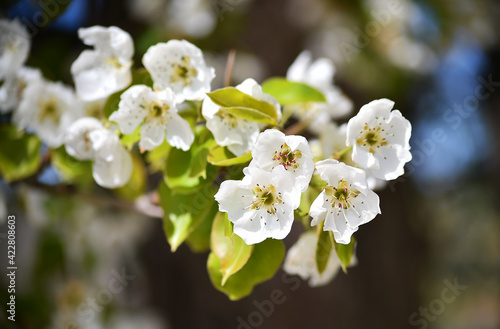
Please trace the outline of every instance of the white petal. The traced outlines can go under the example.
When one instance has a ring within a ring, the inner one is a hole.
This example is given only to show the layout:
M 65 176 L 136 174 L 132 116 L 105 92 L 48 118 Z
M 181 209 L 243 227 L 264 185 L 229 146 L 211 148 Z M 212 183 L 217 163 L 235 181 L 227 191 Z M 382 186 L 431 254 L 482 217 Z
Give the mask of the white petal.
M 82 100 L 91 101 L 103 98 L 108 96 L 127 87 L 132 82 L 132 77 L 129 64 L 118 68 L 111 64 L 101 54 L 85 49 L 72 65 L 71 70 L 75 84 L 75 87 L 78 95 Z
M 407 152 L 400 152 L 400 148 L 394 147 L 382 147 L 376 151 L 375 157 L 377 160 L 378 165 L 376 166 L 367 167 L 370 172 L 375 178 L 387 180 L 391 180 L 396 178 L 404 174 L 404 166 L 406 162 L 405 159 L 411 160 L 411 153 Z M 404 156 L 409 155 L 409 159 Z M 402 153 L 402 156 L 399 155 Z
M 370 122 L 372 118 L 377 117 L 384 117 L 389 118 L 391 110 L 394 106 L 394 102 L 388 99 L 384 98 L 382 99 L 375 100 L 363 106 L 362 106 L 358 114 L 362 119 L 369 119 Z
M 352 153 L 352 161 L 353 161 L 357 164 L 363 168 L 365 168 L 378 169 L 380 165 L 379 162 L 375 156 L 375 155 L 371 153 L 365 149 L 356 145 L 354 145 Z M 378 149 L 377 152 L 378 154 Z
M 146 105 L 152 101 L 153 95 L 153 91 L 148 87 L 144 85 L 134 85 L 128 89 L 121 95 L 118 110 L 114 112 L 110 115 L 109 120 L 117 122 L 123 134 L 131 134 L 144 120 L 147 115 Z
M 107 161 L 102 158 L 97 158 L 93 165 L 93 176 L 96 182 L 101 186 L 108 188 L 117 188 L 126 184 L 129 180 L 133 170 L 133 165 L 131 157 L 127 150 L 119 144 L 115 144 L 116 148 L 113 159 L 111 161 Z
M 306 82 L 315 87 L 320 88 L 333 84 L 333 79 L 335 72 L 335 68 L 331 60 L 327 58 L 318 58 L 311 64 L 308 70 L 306 78 Z
M 348 226 L 347 220 L 343 211 L 338 212 L 334 210 L 328 212 L 325 220 L 324 229 L 326 231 L 332 231 L 334 234 L 335 242 L 343 244 L 349 244 L 351 239 L 352 234 L 358 230 L 358 227 L 352 227 Z
M 94 154 L 94 150 L 91 142 L 89 138 L 89 134 L 91 131 L 104 128 L 100 121 L 94 118 L 85 117 L 76 121 L 68 127 L 65 133 L 64 140 L 65 148 L 68 154 L 80 160 L 89 160 L 93 158 Z
M 17 70 L 21 68 L 25 62 L 28 56 L 30 48 L 31 40 L 26 27 L 17 20 L 18 19 L 10 21 L 6 19 L 0 19 L 0 80 L 2 80 L 6 77 L 16 74 Z
M 75 96 L 71 88 L 60 83 L 56 83 L 43 81 L 38 81 L 29 85 L 23 92 L 23 98 L 17 109 L 13 112 L 13 121 L 18 127 L 32 132 L 36 132 L 40 139 L 50 147 L 59 147 L 63 142 L 65 129 L 76 120 L 82 116 L 82 104 Z
M 252 210 L 245 213 L 241 218 L 234 222 L 233 230 L 235 234 L 241 237 L 247 245 L 251 245 L 259 243 L 265 240 L 268 236 L 265 230 L 265 225 L 263 224 L 265 220 L 264 216 L 268 216 L 268 213 L 262 213 L 263 218 L 261 218 L 260 211 Z
M 212 119 L 207 118 L 207 127 L 212 133 L 218 145 L 223 146 L 228 146 L 228 149 L 237 156 L 240 156 L 249 152 L 256 141 L 260 131 L 258 123 L 256 123 L 237 118 L 234 126 L 227 119 L 223 118 L 218 115 L 214 115 Z
M 259 134 L 256 142 L 252 148 L 252 163 L 262 169 L 267 171 L 271 171 L 276 165 L 275 161 L 273 159 L 275 152 L 279 152 L 281 148 L 285 141 L 285 134 L 275 129 L 267 129 L 267 130 Z
M 228 180 L 223 182 L 220 186 L 219 191 L 214 195 L 215 199 L 219 204 L 219 210 L 223 212 L 227 212 L 230 221 L 235 222 L 240 218 L 242 218 L 244 214 L 247 210 L 246 209 L 251 203 L 253 195 L 250 190 L 240 187 L 241 182 L 233 180 Z
M 307 69 L 309 68 L 312 59 L 312 55 L 310 51 L 306 50 L 302 51 L 289 68 L 286 76 L 288 80 L 293 81 L 304 81 L 306 76 Z
M 114 26 L 108 28 L 100 26 L 94 26 L 92 27 L 79 29 L 79 36 L 86 45 L 94 46 L 94 50 L 84 50 L 72 65 L 71 70 L 74 79 L 77 92 L 80 98 L 86 101 L 91 101 L 106 97 L 114 93 L 127 87 L 131 82 L 132 78 L 130 69 L 132 62 L 131 60 L 134 52 L 132 39 L 128 33 Z
M 158 120 L 152 120 L 143 124 L 141 127 L 141 139 L 139 144 L 141 148 L 147 150 L 151 150 L 161 145 L 165 139 L 165 126 Z
M 326 195 L 324 190 L 318 196 L 313 202 L 311 205 L 309 213 L 312 218 L 311 225 L 311 226 L 315 226 L 325 219 L 326 217 L 327 208 L 324 207 Z
M 194 135 L 188 122 L 176 113 L 173 113 L 167 122 L 166 129 L 166 138 L 169 144 L 177 148 L 181 149 L 185 151 L 189 150 L 194 140 Z
M 187 99 L 189 100 L 202 99 L 211 89 L 210 85 L 215 75 L 214 69 L 206 65 L 201 50 L 192 44 L 184 40 L 171 40 L 166 43 L 159 43 L 149 48 L 143 58 L 143 64 L 150 73 L 156 88 L 162 90 L 170 87 L 176 95 L 176 100 L 180 102 Z M 180 72 L 178 68 L 186 72 Z
M 314 168 L 314 163 L 312 159 L 312 153 L 306 139 L 301 136 L 286 136 L 280 131 L 273 129 L 268 129 L 260 134 L 252 150 L 253 159 L 249 166 L 256 166 L 265 170 L 269 171 L 276 166 L 280 165 L 280 161 L 273 159 L 280 154 L 282 148 L 285 142 L 290 147 L 291 151 L 299 151 L 303 154 L 297 161 L 298 167 L 295 169 L 291 167 L 286 169 L 294 176 L 296 187 L 302 192 L 306 190 L 309 184 Z
M 316 250 L 318 242 L 318 236 L 316 232 L 312 231 L 307 231 L 300 236 L 298 240 L 288 251 L 283 268 L 286 273 L 299 275 L 302 279 L 306 280 L 309 279 L 309 285 L 313 287 L 321 286 L 329 283 L 340 269 L 341 265 L 336 252 L 331 252 L 326 268 L 322 274 L 319 274 L 316 263 Z

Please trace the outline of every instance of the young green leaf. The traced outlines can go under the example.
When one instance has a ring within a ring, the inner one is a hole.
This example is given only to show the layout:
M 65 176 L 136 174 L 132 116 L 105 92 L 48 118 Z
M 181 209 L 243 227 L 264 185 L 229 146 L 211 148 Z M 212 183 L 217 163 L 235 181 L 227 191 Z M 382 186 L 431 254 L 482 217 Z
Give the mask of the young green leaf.
M 168 155 L 165 173 L 165 179 L 169 187 L 189 191 L 189 189 L 193 188 L 199 185 L 201 180 L 200 176 L 194 177 L 190 175 L 192 162 L 193 158 L 192 152 L 193 150 L 184 151 L 176 148 L 171 148 Z
M 255 98 L 245 93 L 244 93 L 233 87 L 226 87 L 228 88 L 219 89 L 207 94 L 213 102 L 220 106 L 224 108 L 241 107 L 254 109 L 274 119 L 274 122 L 277 122 L 278 118 L 278 114 L 276 108 L 272 104 Z
M 195 229 L 189 234 L 185 240 L 186 244 L 188 245 L 192 252 L 197 253 L 202 253 L 210 251 L 211 235 L 212 228 L 214 219 L 214 216 L 209 216 L 207 215 Z M 216 214 L 218 211 L 218 205 L 215 201 L 212 206 L 208 213 L 211 214 Z
M 253 121 L 259 123 L 273 125 L 277 125 L 277 120 L 267 114 L 251 108 L 245 107 L 226 107 L 219 110 L 220 111 L 224 111 L 234 116 L 235 117 L 243 119 L 249 121 Z
M 272 278 L 281 265 L 285 254 L 285 248 L 283 242 L 279 240 L 268 239 L 254 246 L 252 253 L 246 264 L 241 269 L 226 280 L 224 285 L 222 285 L 223 275 L 221 271 L 222 267 L 221 262 L 214 252 L 210 253 L 207 264 L 208 272 L 213 285 L 218 290 L 226 294 L 232 300 L 238 300 L 250 294 L 255 286 Z
M 221 265 L 222 279 L 221 284 L 223 287 L 228 278 L 239 271 L 247 262 L 253 250 L 253 245 L 249 246 L 238 236 L 233 233 L 232 224 L 227 218 L 227 213 L 223 213 L 219 212 L 216 216 L 213 223 L 211 238 L 211 249 L 216 254 L 220 261 Z
M 126 135 L 121 136 L 120 140 L 122 144 L 123 145 L 129 150 L 131 150 L 135 143 L 137 143 L 140 139 L 140 126 L 138 126 L 134 131 L 132 134 Z
M 326 268 L 330 257 L 331 252 L 333 248 L 333 237 L 330 231 L 323 231 L 323 222 L 318 228 L 318 241 L 316 247 L 315 257 L 316 261 L 316 265 L 319 273 L 322 274 Z
M 41 158 L 40 151 L 41 143 L 37 136 L 26 134 L 15 127 L 10 125 L 2 125 L 0 127 L 0 172 L 5 180 L 8 182 L 26 178 L 36 173 L 41 165 Z
M 339 258 L 341 262 L 342 266 L 344 272 L 347 272 L 347 268 L 351 263 L 355 248 L 355 244 L 356 242 L 354 236 L 351 237 L 351 239 L 350 243 L 346 245 L 344 244 L 337 243 L 333 238 L 333 234 L 334 233 L 330 232 L 331 235 L 335 246 L 335 249 Z
M 190 194 L 174 194 L 172 190 L 163 182 L 159 187 L 160 204 L 164 212 L 164 216 L 163 220 L 165 232 L 172 251 L 175 251 L 198 226 L 206 220 L 214 217 L 218 210 L 216 201 L 213 196 L 215 193 L 208 184 L 205 188 L 201 189 L 194 193 Z
M 148 164 L 149 162 L 149 171 L 152 172 L 164 171 L 167 159 L 169 152 L 172 147 L 165 141 L 161 145 L 150 151 L 146 152 L 145 157 Z
M 285 105 L 308 102 L 326 102 L 326 99 L 322 92 L 304 83 L 290 81 L 284 78 L 270 78 L 263 83 L 262 86 L 263 92 L 269 94 L 277 99 L 281 105 Z
M 65 181 L 69 183 L 75 183 L 82 187 L 89 187 L 93 184 L 94 180 L 92 176 L 92 161 L 84 161 L 78 160 L 68 154 L 65 150 L 64 146 L 62 146 L 57 149 L 51 151 L 51 159 L 52 163 L 57 170 L 61 173 Z
M 208 157 L 208 162 L 216 166 L 230 166 L 238 164 L 242 164 L 251 161 L 252 157 L 250 152 L 238 157 L 231 153 L 226 147 L 222 147 L 216 144 L 209 152 Z

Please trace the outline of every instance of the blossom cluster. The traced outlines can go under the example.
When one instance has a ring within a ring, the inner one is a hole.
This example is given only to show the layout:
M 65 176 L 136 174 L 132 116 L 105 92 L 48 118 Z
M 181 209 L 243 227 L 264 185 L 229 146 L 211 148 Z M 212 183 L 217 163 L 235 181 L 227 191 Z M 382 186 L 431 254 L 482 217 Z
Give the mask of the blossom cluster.
M 313 59 L 309 51 L 302 52 L 289 68 L 286 78 L 278 81 L 275 89 L 249 78 L 235 86 L 212 91 L 211 84 L 216 71 L 207 65 L 201 50 L 186 40 L 172 40 L 151 46 L 142 58 L 143 72 L 147 78 L 137 82 L 133 66 L 134 44 L 131 36 L 120 28 L 96 26 L 79 29 L 79 38 L 92 49 L 84 50 L 72 64 L 71 69 L 75 87 L 46 80 L 38 69 L 24 66 L 29 52 L 30 43 L 25 30 L 19 22 L 1 20 L 0 25 L 0 78 L 3 82 L 0 88 L 1 112 L 12 112 L 12 122 L 18 129 L 37 136 L 50 149 L 64 148 L 68 155 L 78 160 L 92 162 L 92 176 L 98 185 L 113 189 L 126 185 L 135 173 L 132 156 L 154 151 L 163 145 L 191 154 L 194 159 L 202 158 L 201 165 L 219 167 L 246 164 L 239 172 L 243 177 L 233 176 L 222 182 L 213 197 L 218 203 L 218 210 L 227 215 L 232 231 L 249 246 L 259 244 L 269 238 L 281 240 L 288 236 L 296 219 L 310 219 L 310 225 L 286 257 L 285 270 L 309 279 L 312 285 L 326 284 L 341 266 L 345 266 L 352 261 L 339 259 L 332 250 L 333 246 L 351 246 L 353 233 L 380 214 L 379 198 L 373 190 L 404 173 L 404 164 L 411 160 L 410 145 L 411 125 L 388 99 L 375 100 L 363 106 L 346 124 L 338 126 L 338 120 L 345 118 L 354 108 L 353 102 L 334 84 L 335 67 L 328 58 Z M 309 262 L 323 236 L 322 231 L 331 237 L 328 262 L 322 270 Z M 209 137 L 202 141 L 199 126 L 203 126 Z M 188 119 L 187 108 L 195 108 L 195 118 Z M 198 176 L 206 177 L 206 170 L 199 175 L 188 177 L 198 185 Z M 171 220 L 170 209 L 164 208 L 166 220 Z M 176 186 L 166 177 L 168 187 L 174 191 Z M 225 158 L 217 160 L 215 154 L 224 154 Z M 217 177 L 221 177 L 225 170 L 219 169 Z M 207 153 L 199 152 L 208 145 Z

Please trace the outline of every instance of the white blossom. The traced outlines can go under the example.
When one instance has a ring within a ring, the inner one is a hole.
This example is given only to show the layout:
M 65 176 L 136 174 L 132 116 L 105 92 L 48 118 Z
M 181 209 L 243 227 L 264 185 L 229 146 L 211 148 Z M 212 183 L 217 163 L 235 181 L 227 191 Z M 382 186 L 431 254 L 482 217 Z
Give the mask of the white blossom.
M 134 85 L 122 94 L 118 110 L 112 113 L 109 119 L 118 123 L 123 134 L 132 134 L 136 128 L 141 125 L 140 135 L 141 133 L 140 147 L 146 150 L 151 150 L 162 144 L 165 138 L 170 145 L 183 150 L 188 150 L 194 140 L 194 135 L 188 122 L 178 114 L 173 92 L 169 89 L 157 92 L 144 85 Z
M 363 170 L 349 166 L 332 159 L 328 159 L 316 163 L 316 168 L 321 178 L 328 184 L 311 205 L 310 212 L 312 219 L 311 225 L 315 226 L 324 220 L 324 231 L 333 231 L 335 239 L 338 243 L 347 244 L 350 242 L 351 236 L 357 230 L 359 226 L 372 220 L 376 215 L 380 213 L 379 198 L 373 191 L 369 189 L 366 180 L 366 175 Z
M 335 68 L 331 60 L 322 57 L 312 62 L 312 54 L 308 51 L 303 51 L 289 68 L 287 72 L 287 80 L 305 83 L 317 89 L 323 93 L 327 102 L 310 102 L 294 104 L 286 106 L 301 120 L 309 123 L 309 127 L 313 132 L 317 132 L 316 128 L 322 124 L 336 118 L 342 117 L 351 112 L 353 107 L 352 101 L 343 94 L 333 83 L 333 79 L 335 72 Z
M 295 187 L 292 175 L 282 166 L 277 166 L 270 172 L 257 168 L 248 167 L 244 169 L 245 176 L 241 181 L 229 180 L 223 182 L 215 198 L 219 203 L 219 210 L 228 213 L 228 219 L 234 223 L 234 233 L 241 237 L 249 245 L 259 243 L 267 238 L 282 239 L 286 237 L 290 231 L 294 220 L 294 209 L 298 208 L 300 201 L 300 191 Z
M 64 140 L 65 148 L 68 154 L 79 160 L 92 160 L 95 156 L 95 151 L 90 138 L 90 133 L 96 130 L 105 129 L 101 122 L 95 118 L 89 117 L 84 117 L 79 119 L 70 125 L 65 132 Z
M 206 120 L 206 126 L 212 133 L 218 145 L 223 146 L 227 146 L 230 151 L 236 155 L 240 156 L 250 151 L 255 143 L 260 131 L 265 125 L 238 118 L 224 111 L 208 97 L 203 100 L 202 110 L 202 114 Z M 278 120 L 281 116 L 281 111 L 278 101 L 273 97 L 263 92 L 261 86 L 254 80 L 249 78 L 244 81 L 235 87 L 240 91 L 245 93 L 259 100 L 267 102 L 273 105 L 277 112 Z
M 27 30 L 24 25 L 17 20 L 12 20 L 0 19 L 0 80 L 2 80 L 10 75 L 15 75 L 18 69 L 24 65 L 29 53 L 31 41 Z
M 63 143 L 64 134 L 65 130 L 68 126 L 82 115 L 82 106 L 71 88 L 58 82 L 38 81 L 27 86 L 23 93 L 23 97 L 19 106 L 13 115 L 13 122 L 20 128 L 36 133 L 44 143 L 53 148 L 58 147 Z
M 123 146 L 120 142 L 118 136 L 111 131 L 106 129 L 97 129 L 89 132 L 89 138 L 95 153 L 94 157 L 94 161 L 92 169 L 95 181 L 101 186 L 108 188 L 116 188 L 125 185 L 130 179 L 133 169 L 133 165 L 131 155 Z
M 180 103 L 185 100 L 201 100 L 211 89 L 211 82 L 215 76 L 215 71 L 212 67 L 208 67 L 205 62 L 202 51 L 196 46 L 185 40 L 171 40 L 166 43 L 159 43 L 150 47 L 144 55 L 142 60 L 145 67 L 149 72 L 154 82 L 155 89 L 162 90 L 169 88 L 176 94 L 176 102 Z
M 308 280 L 308 284 L 312 287 L 322 286 L 328 284 L 335 276 L 341 267 L 341 263 L 334 249 L 331 252 L 325 270 L 320 274 L 317 268 L 316 261 L 316 249 L 318 242 L 318 234 L 313 231 L 309 231 L 302 234 L 297 241 L 288 251 L 284 262 L 283 269 L 285 272 L 291 275 L 297 275 L 304 280 Z
M 210 8 L 215 4 L 205 0 L 172 0 L 168 6 L 167 14 L 168 16 L 166 20 L 168 28 L 190 36 L 196 38 L 200 38 L 206 36 L 211 33 L 216 25 L 217 21 L 216 13 Z
M 397 110 L 391 111 L 394 105 L 393 101 L 386 99 L 380 99 L 371 102 L 363 106 L 357 115 L 350 119 L 347 126 L 347 145 L 353 147 L 352 160 L 362 168 L 366 170 L 376 178 L 386 180 L 391 180 L 396 178 L 404 173 L 404 167 L 405 163 L 411 160 L 409 140 L 411 135 L 411 125 L 409 121 L 402 116 L 401 112 Z
M 308 188 L 314 169 L 313 156 L 307 140 L 302 136 L 287 136 L 283 133 L 274 129 L 268 129 L 259 135 L 255 144 L 252 149 L 252 155 L 253 159 L 249 166 L 252 167 L 257 167 L 270 172 L 275 166 L 282 166 L 293 175 L 297 187 L 302 193 Z
M 94 50 L 84 50 L 72 65 L 71 70 L 75 83 L 77 94 L 82 100 L 89 101 L 100 99 L 108 96 L 127 87 L 132 81 L 131 67 L 134 50 L 134 46 L 131 36 L 126 32 L 115 26 L 107 27 L 97 26 L 93 26 L 88 28 L 82 28 L 78 30 L 79 36 L 87 46 L 94 46 Z
M 132 173 L 133 167 L 131 156 L 121 143 L 117 135 L 111 130 L 106 129 L 98 119 L 91 117 L 83 117 L 76 121 L 67 128 L 64 138 L 65 147 L 68 154 L 79 160 L 93 160 L 92 170 L 95 181 L 101 186 L 108 188 L 116 188 L 125 185 L 129 180 Z
M 322 125 L 319 131 L 320 131 L 318 143 L 321 151 L 314 155 L 317 158 L 328 158 L 333 157 L 343 151 L 348 147 L 346 143 L 347 124 L 343 124 L 340 126 L 333 122 L 329 122 Z M 382 190 L 386 185 L 388 181 L 375 178 L 370 172 L 366 172 L 366 179 L 368 183 L 368 187 L 372 190 Z M 352 160 L 352 151 L 347 151 L 341 158 L 341 160 L 348 165 L 355 166 Z
M 43 78 L 41 73 L 39 69 L 27 67 L 21 67 L 15 74 L 10 76 L 6 77 L 3 83 L 0 87 L 0 113 L 5 113 L 16 108 L 19 104 L 22 98 L 23 93 L 27 86 L 32 83 L 37 82 L 41 82 Z

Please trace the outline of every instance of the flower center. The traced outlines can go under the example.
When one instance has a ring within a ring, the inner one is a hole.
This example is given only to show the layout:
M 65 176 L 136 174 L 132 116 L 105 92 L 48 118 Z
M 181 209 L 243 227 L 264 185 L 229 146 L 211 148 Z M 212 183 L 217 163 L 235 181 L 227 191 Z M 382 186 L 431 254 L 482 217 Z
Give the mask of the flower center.
M 267 186 L 261 186 L 257 184 L 255 188 L 252 191 L 254 195 L 254 199 L 251 205 L 250 209 L 254 209 L 258 210 L 262 208 L 266 210 L 270 214 L 276 214 L 277 209 L 276 204 L 282 203 L 281 193 L 277 193 L 275 186 L 271 185 Z
M 41 121 L 48 120 L 52 121 L 57 124 L 59 122 L 60 114 L 58 108 L 56 104 L 56 100 L 52 98 L 52 99 L 41 104 L 40 105 L 40 111 L 38 117 L 40 122 Z
M 235 128 L 238 124 L 238 118 L 228 112 L 221 109 L 215 114 L 218 115 L 220 117 L 225 125 L 229 126 L 229 128 Z
M 348 182 L 341 179 L 336 187 L 329 186 L 325 187 L 325 192 L 328 197 L 327 201 L 331 202 L 333 208 L 337 207 L 339 209 L 347 209 L 352 206 L 352 199 L 357 197 L 360 192 L 352 188 Z
M 170 110 L 170 106 L 167 104 L 162 103 L 154 101 L 149 104 L 147 108 L 148 110 L 148 117 L 146 121 L 155 120 L 163 120 L 168 111 Z
M 363 131 L 360 132 L 360 137 L 356 140 L 357 144 L 366 148 L 367 148 L 370 153 L 375 153 L 376 148 L 379 148 L 388 144 L 386 140 L 382 135 L 386 130 L 381 128 L 380 122 L 379 125 L 373 128 L 365 124 Z
M 96 104 L 93 104 L 85 108 L 85 115 L 91 117 L 97 118 L 98 119 L 102 119 L 103 117 L 103 110 L 101 106 Z
M 291 168 L 295 170 L 299 167 L 298 160 L 301 158 L 302 154 L 299 150 L 292 151 L 290 147 L 285 143 L 281 145 L 280 150 L 275 152 L 272 159 L 282 165 L 287 170 Z
M 113 57 L 106 58 L 105 61 L 116 69 L 119 70 L 125 66 L 121 64 L 117 56 L 113 56 Z
M 173 74 L 171 78 L 171 83 L 181 82 L 185 87 L 191 84 L 194 77 L 197 76 L 198 72 L 195 68 L 191 66 L 190 61 L 190 56 L 182 56 L 180 62 L 176 62 L 172 64 L 173 70 Z

